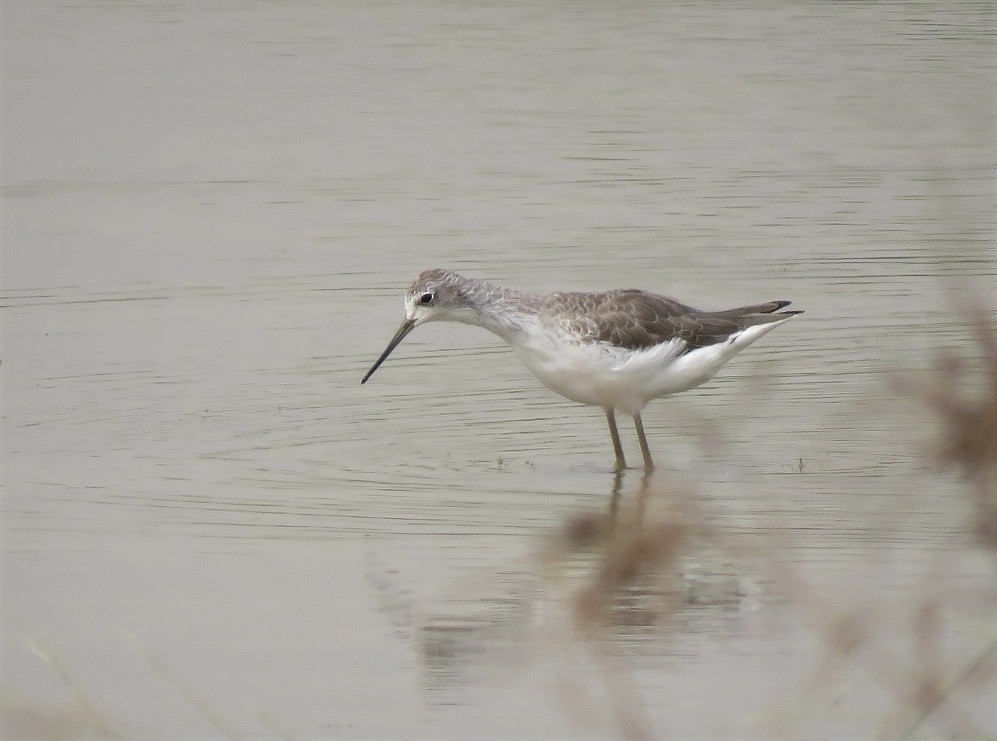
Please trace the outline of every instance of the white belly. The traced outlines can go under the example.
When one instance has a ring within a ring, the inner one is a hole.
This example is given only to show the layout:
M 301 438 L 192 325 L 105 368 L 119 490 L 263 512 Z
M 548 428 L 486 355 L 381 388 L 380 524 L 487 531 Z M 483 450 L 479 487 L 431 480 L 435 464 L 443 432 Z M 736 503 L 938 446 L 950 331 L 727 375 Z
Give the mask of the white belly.
M 774 322 L 748 328 L 722 343 L 684 353 L 684 342 L 676 340 L 643 350 L 633 351 L 621 349 L 606 343 L 558 343 L 548 335 L 531 335 L 527 341 L 512 343 L 514 351 L 535 376 L 547 387 L 567 398 L 580 403 L 615 409 L 630 415 L 636 414 L 653 399 L 691 389 L 710 379 L 735 354 L 782 322 Z

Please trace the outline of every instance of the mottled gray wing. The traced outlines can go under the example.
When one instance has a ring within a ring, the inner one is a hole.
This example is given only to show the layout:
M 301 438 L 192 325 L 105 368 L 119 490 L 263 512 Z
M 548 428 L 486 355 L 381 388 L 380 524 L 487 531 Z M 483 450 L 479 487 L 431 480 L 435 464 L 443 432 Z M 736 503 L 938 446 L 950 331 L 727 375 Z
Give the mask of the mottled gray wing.
M 770 315 L 790 302 L 776 301 L 717 312 L 704 312 L 667 297 L 635 289 L 624 289 L 601 293 L 579 294 L 555 294 L 562 305 L 558 319 L 569 326 L 571 330 L 588 339 L 607 342 L 625 349 L 644 349 L 679 338 L 686 342 L 685 351 L 723 342 L 734 333 L 752 325 L 777 321 L 785 315 Z

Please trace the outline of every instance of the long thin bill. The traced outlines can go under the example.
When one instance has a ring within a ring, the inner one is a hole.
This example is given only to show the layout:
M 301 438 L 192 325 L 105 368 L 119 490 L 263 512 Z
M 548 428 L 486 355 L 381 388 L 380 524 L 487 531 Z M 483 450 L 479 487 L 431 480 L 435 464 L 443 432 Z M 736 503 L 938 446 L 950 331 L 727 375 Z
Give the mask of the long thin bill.
M 373 374 L 408 333 L 412 331 L 416 326 L 414 320 L 405 320 L 401 325 L 381 355 L 362 379 L 360 384 L 364 384 Z

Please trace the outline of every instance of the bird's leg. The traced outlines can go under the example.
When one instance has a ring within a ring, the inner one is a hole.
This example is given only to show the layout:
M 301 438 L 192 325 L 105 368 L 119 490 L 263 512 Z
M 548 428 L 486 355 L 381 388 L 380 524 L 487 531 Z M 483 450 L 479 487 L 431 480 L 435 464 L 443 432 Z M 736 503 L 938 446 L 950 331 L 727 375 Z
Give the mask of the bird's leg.
M 649 473 L 653 471 L 655 467 L 652 459 L 646 438 L 640 414 L 638 412 L 634 414 L 634 420 L 639 441 L 644 461 L 645 472 Z
M 616 471 L 623 471 L 626 467 L 626 463 L 621 443 L 615 418 L 614 411 L 610 406 L 605 409 L 616 458 Z

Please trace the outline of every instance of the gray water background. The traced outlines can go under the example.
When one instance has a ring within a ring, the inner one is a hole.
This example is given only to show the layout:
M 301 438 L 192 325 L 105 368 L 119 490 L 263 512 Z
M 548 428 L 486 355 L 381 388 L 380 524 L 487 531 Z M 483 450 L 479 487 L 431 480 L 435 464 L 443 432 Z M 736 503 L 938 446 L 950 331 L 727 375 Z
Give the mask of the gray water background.
M 575 405 L 542 389 L 498 339 L 476 328 L 432 324 L 413 333 L 365 387 L 358 381 L 402 319 L 401 295 L 420 270 L 440 266 L 532 291 L 641 286 L 708 309 L 784 297 L 806 313 L 747 350 L 706 387 L 644 410 L 649 440 L 662 466 L 661 491 L 685 481 L 720 539 L 755 538 L 832 604 L 899 618 L 938 582 L 975 596 L 992 589 L 993 565 L 966 546 L 971 509 L 958 478 L 933 471 L 925 454 L 935 427 L 924 411 L 888 386 L 891 369 L 928 367 L 938 350 L 971 348 L 970 333 L 950 297 L 963 278 L 997 307 L 993 118 L 994 22 L 991 3 L 467 3 L 6 3 L 3 8 L 3 241 L 0 375 L 3 397 L 3 718 L 7 728 L 73 733 L 88 723 L 123 736 L 458 737 L 611 734 L 617 730 L 590 655 L 548 611 L 560 604 L 534 553 L 567 516 L 607 508 L 613 490 L 612 451 L 601 410 Z M 871 732 L 891 707 L 889 693 L 867 677 L 834 684 L 817 700 L 785 699 L 811 680 L 824 650 L 813 617 L 763 565 L 706 551 L 688 556 L 722 597 L 610 633 L 652 728 L 675 736 L 766 735 L 785 711 L 812 737 Z M 630 424 L 621 425 L 628 457 L 640 460 Z M 89 718 L 66 684 L 86 695 L 100 721 Z M 638 490 L 639 472 L 626 473 L 622 498 Z

